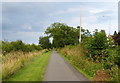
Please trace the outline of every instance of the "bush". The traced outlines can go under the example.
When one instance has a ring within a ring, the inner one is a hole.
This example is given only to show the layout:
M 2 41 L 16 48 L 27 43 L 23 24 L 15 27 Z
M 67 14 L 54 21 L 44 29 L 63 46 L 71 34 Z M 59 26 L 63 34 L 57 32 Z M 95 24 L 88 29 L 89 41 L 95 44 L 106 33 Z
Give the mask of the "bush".
M 118 63 L 119 63 L 115 57 L 118 57 L 118 54 L 116 48 L 108 49 L 104 49 L 100 51 L 96 50 L 93 50 L 94 54 L 97 54 L 95 55 L 90 55 L 89 53 L 89 58 L 87 55 L 86 57 L 86 53 L 84 53 L 83 52 L 83 48 L 79 46 L 72 46 L 74 47 L 69 46 L 65 46 L 65 47 L 58 50 L 69 62 L 79 70 L 83 70 L 81 71 L 88 75 L 88 77 L 93 77 L 93 79 L 101 81 L 107 80 L 114 81 L 118 81 Z M 120 49 L 119 47 L 118 50 Z M 100 53 L 101 55 L 98 54 Z M 84 51 L 85 52 L 86 52 L 85 50 Z M 94 59 L 95 57 L 95 61 Z M 87 52 L 88 53 L 90 52 Z M 97 79 L 98 78 L 100 79 Z
M 82 45 L 87 49 L 88 49 L 88 54 L 89 52 L 88 56 L 89 58 L 91 54 L 91 58 L 93 58 L 93 61 L 98 60 L 99 60 L 99 63 L 101 61 L 102 57 L 107 57 L 108 55 L 108 51 L 105 49 L 108 48 L 107 39 L 106 34 L 104 30 L 101 30 L 99 33 L 97 30 L 93 33 L 95 34 L 91 37 L 87 37 L 89 38 L 84 39 L 84 41 Z
M 2 41 L 2 52 L 4 56 L 6 53 L 9 53 L 13 51 L 18 51 L 29 52 L 42 50 L 42 47 L 39 45 L 32 44 L 30 45 L 31 44 L 26 44 L 21 41 L 22 40 L 19 40 L 10 42 L 4 41 Z
M 115 64 L 119 66 L 120 68 L 120 46 L 119 46 L 115 48 L 117 49 L 116 50 L 114 56 L 114 60 Z

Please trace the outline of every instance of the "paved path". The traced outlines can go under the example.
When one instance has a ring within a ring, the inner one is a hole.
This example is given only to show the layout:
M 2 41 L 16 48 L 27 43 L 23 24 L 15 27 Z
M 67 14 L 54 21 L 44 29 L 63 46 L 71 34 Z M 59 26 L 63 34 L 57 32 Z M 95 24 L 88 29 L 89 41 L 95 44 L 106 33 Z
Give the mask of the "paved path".
M 44 81 L 89 81 L 87 78 L 80 73 L 74 68 L 64 59 L 61 57 L 63 56 L 61 56 L 55 51 L 53 51 L 51 55 L 51 57 L 48 64 L 44 77 Z

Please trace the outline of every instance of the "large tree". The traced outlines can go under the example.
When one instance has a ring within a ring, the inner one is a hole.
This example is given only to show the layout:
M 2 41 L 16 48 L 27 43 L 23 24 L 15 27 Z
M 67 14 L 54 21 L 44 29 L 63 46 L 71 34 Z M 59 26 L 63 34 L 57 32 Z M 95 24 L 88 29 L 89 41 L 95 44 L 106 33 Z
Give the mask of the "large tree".
M 39 37 L 39 43 L 42 48 L 47 49 L 51 48 L 51 44 L 48 36 L 44 36 L 46 37 Z
M 55 23 L 51 24 L 46 30 L 45 33 L 49 35 L 49 37 L 53 37 L 53 46 L 56 47 L 62 47 L 66 45 L 73 45 L 78 44 L 78 39 L 79 33 L 78 29 L 71 27 L 70 27 L 67 25 L 63 23 Z

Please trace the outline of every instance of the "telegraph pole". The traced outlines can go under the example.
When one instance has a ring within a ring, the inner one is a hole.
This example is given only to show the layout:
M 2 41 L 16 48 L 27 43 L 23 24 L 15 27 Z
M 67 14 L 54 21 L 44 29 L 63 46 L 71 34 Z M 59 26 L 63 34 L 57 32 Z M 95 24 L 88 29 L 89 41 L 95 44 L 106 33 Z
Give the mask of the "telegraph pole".
M 82 22 L 82 5 L 80 5 L 80 30 L 79 39 L 79 43 L 81 43 L 81 34 Z

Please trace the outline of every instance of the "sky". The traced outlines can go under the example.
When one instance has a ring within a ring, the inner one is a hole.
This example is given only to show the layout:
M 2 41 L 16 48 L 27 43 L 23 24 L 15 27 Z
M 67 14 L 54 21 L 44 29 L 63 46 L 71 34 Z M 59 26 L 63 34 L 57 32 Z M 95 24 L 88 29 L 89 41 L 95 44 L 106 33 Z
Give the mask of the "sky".
M 118 2 L 120 0 L 0 0 L 3 2 L 29 2 L 27 1 L 32 2 Z
M 118 4 L 118 31 L 120 31 L 120 1 Z
M 113 34 L 113 32 L 118 30 L 118 2 L 81 2 L 83 3 L 79 2 L 20 2 L 20 0 L 16 0 L 19 2 L 7 2 L 10 0 L 4 0 L 4 2 L 0 3 L 0 5 L 2 4 L 0 11 L 2 15 L 2 20 L 0 20 L 0 26 L 2 26 L 2 30 L 0 28 L 0 30 L 2 33 L 2 40 L 12 41 L 21 40 L 26 43 L 30 44 L 35 43 L 33 44 L 38 44 L 39 37 L 41 36 L 45 36 L 44 32 L 48 26 L 49 27 L 52 23 L 57 22 L 65 23 L 69 26 L 75 27 L 75 28 L 80 25 L 80 16 L 82 13 L 82 26 L 84 29 L 88 29 L 92 32 L 96 29 L 102 30 L 101 29 L 107 30 L 106 31 L 106 33 L 109 34 Z M 82 10 L 80 10 L 80 6 L 82 5 Z M 44 0 L 46 1 L 48 0 Z M 56 0 L 52 0 L 54 1 Z M 2 8 L 2 12 L 1 10 Z

